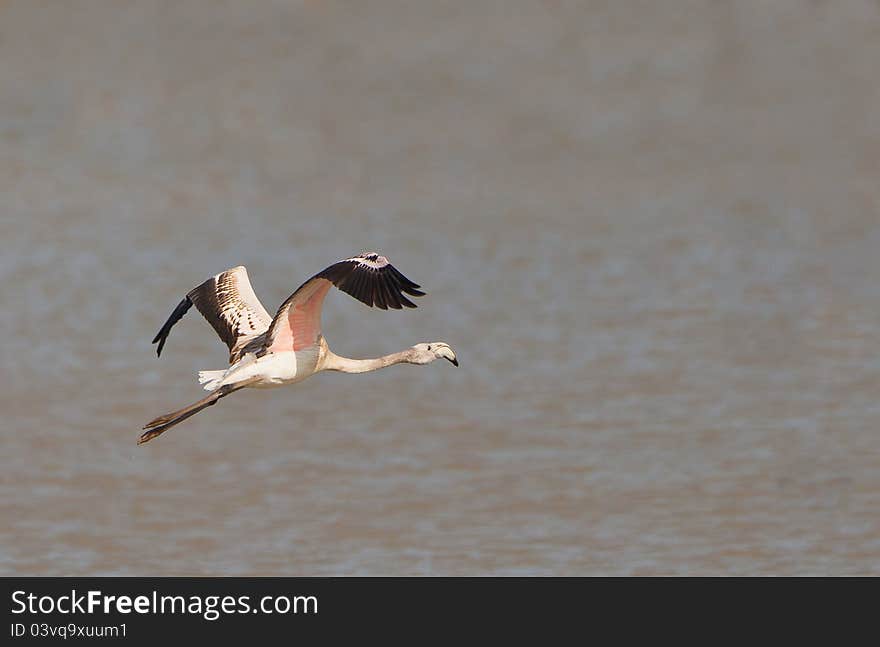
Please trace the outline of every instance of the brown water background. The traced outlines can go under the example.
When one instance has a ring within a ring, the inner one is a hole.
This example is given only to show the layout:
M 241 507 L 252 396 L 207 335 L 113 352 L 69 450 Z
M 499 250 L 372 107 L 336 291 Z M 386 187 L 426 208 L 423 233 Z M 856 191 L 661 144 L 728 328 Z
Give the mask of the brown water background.
M 19 2 L 0 2 L 0 273 L 2 277 L 2 453 L 0 457 L 0 571 L 4 574 L 880 574 L 880 2 L 613 2 Z M 312 272 L 363 248 L 378 249 L 429 292 L 415 312 L 375 312 L 334 291 L 326 303 L 324 333 L 337 352 L 358 357 L 388 353 L 420 341 L 448 340 L 462 366 L 397 367 L 364 376 L 322 374 L 290 389 L 237 394 L 142 448 L 134 443 L 145 420 L 202 396 L 193 372 L 224 365 L 225 349 L 194 311 L 173 331 L 161 360 L 148 342 L 186 290 L 232 264 L 247 264 L 257 292 L 271 310 Z

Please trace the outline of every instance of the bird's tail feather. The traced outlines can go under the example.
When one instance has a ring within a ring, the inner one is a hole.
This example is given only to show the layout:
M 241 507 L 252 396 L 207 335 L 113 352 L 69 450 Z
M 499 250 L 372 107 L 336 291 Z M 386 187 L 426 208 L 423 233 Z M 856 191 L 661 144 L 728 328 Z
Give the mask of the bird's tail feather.
M 203 388 L 207 391 L 213 391 L 219 387 L 223 379 L 226 375 L 228 371 L 225 369 L 220 370 L 211 370 L 199 371 L 198 378 L 199 383 L 203 385 Z
M 233 392 L 250 385 L 255 379 L 242 382 L 224 385 L 213 391 L 209 395 L 194 403 L 183 408 L 160 416 L 152 420 L 143 427 L 146 431 L 139 437 L 138 444 L 142 444 L 154 438 L 167 430 L 215 403 L 220 399 Z

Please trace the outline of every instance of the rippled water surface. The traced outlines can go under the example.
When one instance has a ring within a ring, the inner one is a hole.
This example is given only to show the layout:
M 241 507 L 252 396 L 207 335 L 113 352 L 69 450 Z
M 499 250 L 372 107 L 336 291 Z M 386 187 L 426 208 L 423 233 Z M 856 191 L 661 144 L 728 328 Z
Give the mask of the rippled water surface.
M 880 6 L 868 2 L 608 3 L 475 2 L 41 3 L 21 0 L 0 4 L 0 272 L 3 278 L 0 503 L 0 572 L 7 574 L 880 574 L 880 84 Z M 363 248 L 378 249 L 429 292 L 415 312 L 372 311 L 336 291 L 326 301 L 324 333 L 337 353 L 358 357 L 386 354 L 420 341 L 447 340 L 457 351 L 462 366 L 395 367 L 369 375 L 322 374 L 289 389 L 238 393 L 142 448 L 134 444 L 144 421 L 201 397 L 194 372 L 224 366 L 225 349 L 194 311 L 173 331 L 161 360 L 148 342 L 187 289 L 225 267 L 244 263 L 270 311 L 310 274 Z

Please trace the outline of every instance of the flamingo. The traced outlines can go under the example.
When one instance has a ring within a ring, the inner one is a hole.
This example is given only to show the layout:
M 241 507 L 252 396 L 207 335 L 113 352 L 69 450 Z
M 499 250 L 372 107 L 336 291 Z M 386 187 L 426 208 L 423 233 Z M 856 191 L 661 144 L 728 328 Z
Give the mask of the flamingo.
M 146 431 L 139 437 L 138 444 L 143 444 L 230 394 L 245 388 L 270 388 L 299 382 L 321 371 L 339 371 L 347 373 L 362 373 L 401 363 L 425 365 L 443 357 L 458 367 L 458 361 L 452 348 L 445 342 L 420 343 L 398 352 L 372 359 L 353 359 L 337 355 L 331 351 L 321 332 L 321 315 L 324 299 L 332 285 L 371 307 L 388 308 L 417 307 L 404 294 L 416 297 L 424 296 L 419 286 L 400 273 L 385 257 L 372 251 L 336 262 L 310 278 L 282 303 L 274 317 L 270 317 L 254 293 L 245 266 L 238 266 L 217 274 L 191 290 L 175 309 L 152 341 L 160 356 L 171 329 L 194 304 L 229 348 L 229 367 L 225 369 L 200 371 L 198 380 L 210 395 L 186 407 L 157 417 L 143 427 Z

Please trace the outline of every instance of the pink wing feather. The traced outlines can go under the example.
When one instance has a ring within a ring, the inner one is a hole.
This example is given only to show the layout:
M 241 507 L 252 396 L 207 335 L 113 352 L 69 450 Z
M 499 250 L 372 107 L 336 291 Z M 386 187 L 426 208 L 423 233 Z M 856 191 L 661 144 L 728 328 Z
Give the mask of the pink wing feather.
M 333 264 L 307 281 L 280 306 L 265 336 L 264 349 L 270 352 L 299 351 L 317 345 L 321 329 L 321 314 L 324 300 L 331 286 L 335 286 L 371 307 L 375 305 L 381 309 L 409 307 L 416 308 L 415 304 L 405 297 L 404 293 L 414 296 L 423 296 L 420 286 L 407 279 L 382 256 L 371 252 Z

